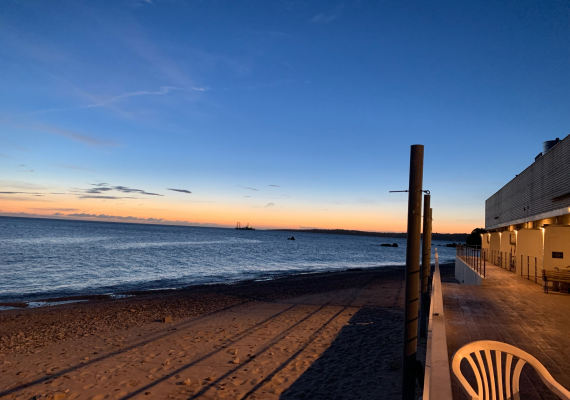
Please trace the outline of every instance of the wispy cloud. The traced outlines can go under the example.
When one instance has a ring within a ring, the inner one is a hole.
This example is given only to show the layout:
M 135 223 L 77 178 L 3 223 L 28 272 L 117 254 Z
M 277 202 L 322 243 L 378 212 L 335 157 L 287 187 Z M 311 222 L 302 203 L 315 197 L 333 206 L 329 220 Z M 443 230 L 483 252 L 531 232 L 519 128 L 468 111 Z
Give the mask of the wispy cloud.
M 74 208 L 31 208 L 32 210 L 45 211 L 57 211 L 61 212 L 62 211 L 69 212 L 74 211 L 78 211 L 78 209 Z
M 119 100 L 127 98 L 136 96 L 159 95 L 164 95 L 168 93 L 173 90 L 183 90 L 175 87 L 166 86 L 162 86 L 159 91 L 142 91 L 128 92 L 111 98 L 107 100 L 105 100 L 92 104 L 85 106 L 86 108 L 97 107 L 102 107 Z
M 267 186 L 274 187 L 281 187 L 278 185 L 269 185 Z
M 87 168 L 77 166 L 69 165 L 65 165 L 55 164 L 55 166 L 68 169 L 78 170 L 82 170 L 86 171 L 95 172 L 94 170 Z
M 0 194 L 11 194 L 9 195 L 18 194 L 25 194 L 34 196 L 53 195 L 62 195 L 67 193 L 46 192 L 31 192 L 11 191 L 0 191 Z
M 42 193 L 26 192 L 21 192 L 5 191 L 0 191 L 0 194 L 44 194 Z
M 113 191 L 117 191 L 123 193 L 130 193 L 146 195 L 155 196 L 165 196 L 157 193 L 148 192 L 144 190 L 140 189 L 136 189 L 120 185 L 121 186 L 110 186 L 106 183 L 100 182 L 102 183 L 89 184 L 96 187 L 88 189 L 79 189 L 80 193 L 89 195 L 92 194 L 101 194 L 107 192 Z M 115 197 L 118 198 L 130 198 L 128 197 Z M 83 196 L 80 198 L 87 198 L 89 197 Z M 103 198 L 100 195 L 99 198 Z
M 112 188 L 115 190 L 125 193 L 137 193 L 146 195 L 159 196 L 163 196 L 163 195 L 155 193 L 147 192 L 143 190 L 130 188 L 129 187 L 121 186 L 113 186 Z
M 85 193 L 92 194 L 98 194 L 109 191 L 114 190 L 110 187 L 95 187 L 97 188 L 93 188 L 85 190 Z
M 27 123 L 23 124 L 4 121 L 0 121 L 0 122 L 18 129 L 30 130 L 62 136 L 88 145 L 93 146 L 115 146 L 116 143 L 105 141 L 80 133 L 66 129 L 48 125 L 43 123 Z
M 167 190 L 179 192 L 184 193 L 191 194 L 192 192 L 188 190 L 183 189 L 179 189 L 169 188 Z
M 83 195 L 78 197 L 81 199 L 112 199 L 110 200 L 119 199 L 136 199 L 136 197 L 125 197 L 111 196 L 107 196 L 89 195 Z
M 0 185 L 3 187 L 15 188 L 21 190 L 44 191 L 50 190 L 48 188 L 48 187 L 41 185 L 36 184 L 22 181 L 2 180 L 0 180 Z
M 254 188 L 248 187 L 244 187 L 244 189 L 255 191 L 257 191 L 259 190 Z
M 275 206 L 275 204 L 273 203 L 269 203 L 265 205 L 264 208 L 270 208 Z
M 35 171 L 33 170 L 25 170 L 23 171 L 18 171 L 21 172 L 25 172 L 32 173 Z
M 10 140 L 0 137 L 0 142 L 1 142 L 8 147 L 10 147 L 20 151 L 24 151 L 26 152 L 30 151 L 29 149 L 21 146 L 17 144 Z M 0 123 L 4 123 L 7 125 L 12 125 L 7 122 L 9 121 L 4 121 L 0 120 Z M 7 156 L 5 157 L 12 158 L 14 157 Z
M 319 23 L 329 23 L 333 21 L 339 17 L 342 13 L 344 9 L 344 3 L 342 3 L 338 5 L 332 10 L 327 12 L 323 12 L 315 16 L 311 19 L 312 22 Z

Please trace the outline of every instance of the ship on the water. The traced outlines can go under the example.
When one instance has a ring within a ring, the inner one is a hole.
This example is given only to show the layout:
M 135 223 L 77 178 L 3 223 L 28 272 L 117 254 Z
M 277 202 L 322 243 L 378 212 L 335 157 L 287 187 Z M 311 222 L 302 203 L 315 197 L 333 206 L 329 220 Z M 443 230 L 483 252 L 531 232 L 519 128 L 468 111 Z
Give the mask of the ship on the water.
M 254 230 L 256 229 L 250 226 L 249 227 L 249 223 L 244 227 L 242 227 L 240 222 L 237 222 L 236 229 L 241 230 Z

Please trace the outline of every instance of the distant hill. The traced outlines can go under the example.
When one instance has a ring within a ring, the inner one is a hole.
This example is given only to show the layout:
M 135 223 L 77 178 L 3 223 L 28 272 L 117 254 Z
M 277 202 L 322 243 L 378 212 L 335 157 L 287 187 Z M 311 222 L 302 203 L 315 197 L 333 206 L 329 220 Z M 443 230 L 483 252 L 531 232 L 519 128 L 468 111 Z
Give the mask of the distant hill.
M 408 233 L 388 232 L 373 232 L 353 230 L 335 229 L 270 229 L 273 231 L 301 232 L 308 233 L 336 234 L 349 235 L 369 236 L 384 237 L 406 238 Z M 432 240 L 443 240 L 453 242 L 465 242 L 469 234 L 465 233 L 432 233 Z

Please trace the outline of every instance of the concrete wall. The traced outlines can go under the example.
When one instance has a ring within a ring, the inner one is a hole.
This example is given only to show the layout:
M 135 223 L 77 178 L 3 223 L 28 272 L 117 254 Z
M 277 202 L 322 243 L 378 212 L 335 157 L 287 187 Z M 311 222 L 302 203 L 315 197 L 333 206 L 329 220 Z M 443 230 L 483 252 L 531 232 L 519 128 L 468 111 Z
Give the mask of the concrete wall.
M 496 262 L 497 258 L 497 254 L 501 251 L 501 232 L 492 232 L 490 235 L 489 259 L 490 262 Z
M 545 227 L 544 238 L 544 268 L 547 270 L 566 269 L 570 269 L 570 226 L 565 226 L 560 225 L 556 226 L 549 226 Z M 555 257 L 555 255 L 562 256 L 562 258 Z M 554 253 L 563 253 L 561 254 L 552 254 Z
M 486 260 L 488 261 L 490 260 L 489 256 L 490 244 L 490 233 L 483 233 L 485 234 L 481 234 L 481 240 L 482 245 L 481 247 L 483 251 L 484 249 L 486 256 Z
M 426 351 L 426 357 L 424 381 L 423 400 L 453 400 L 446 331 L 446 327 L 442 292 L 437 249 L 435 255 L 435 265 L 433 277 L 429 315 L 429 322 Z
M 527 274 L 527 262 L 531 267 L 533 277 L 534 275 L 534 259 L 536 256 L 538 273 L 541 274 L 544 243 L 544 231 L 541 229 L 520 229 L 517 234 L 516 263 L 516 274 L 521 276 L 521 268 L 523 273 Z M 522 257 L 522 269 L 521 266 L 521 255 Z
M 500 246 L 500 250 L 501 252 L 514 254 L 516 253 L 516 239 L 517 233 L 514 231 L 505 231 L 501 233 Z
M 483 285 L 483 277 L 476 272 L 472 269 L 462 260 L 458 256 L 455 259 L 455 277 L 461 284 L 476 285 Z

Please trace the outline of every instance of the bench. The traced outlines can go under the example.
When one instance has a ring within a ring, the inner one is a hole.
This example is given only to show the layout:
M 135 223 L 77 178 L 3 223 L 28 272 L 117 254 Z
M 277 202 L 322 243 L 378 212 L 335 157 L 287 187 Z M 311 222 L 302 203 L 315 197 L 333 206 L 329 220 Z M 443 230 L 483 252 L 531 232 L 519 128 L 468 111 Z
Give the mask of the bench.
M 548 282 L 554 282 L 565 283 L 570 284 L 570 270 L 546 270 L 542 269 L 542 276 L 544 283 L 544 289 L 545 293 L 548 293 Z

